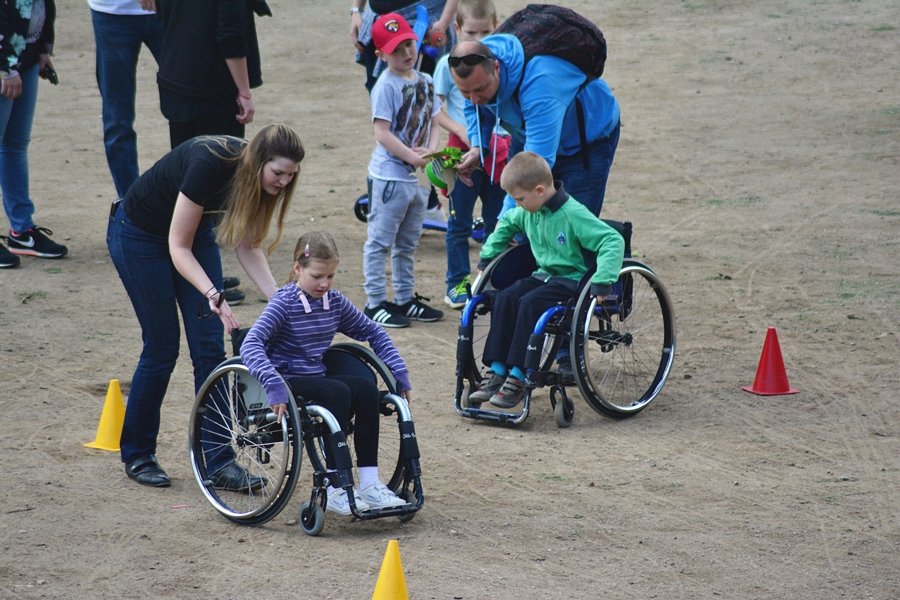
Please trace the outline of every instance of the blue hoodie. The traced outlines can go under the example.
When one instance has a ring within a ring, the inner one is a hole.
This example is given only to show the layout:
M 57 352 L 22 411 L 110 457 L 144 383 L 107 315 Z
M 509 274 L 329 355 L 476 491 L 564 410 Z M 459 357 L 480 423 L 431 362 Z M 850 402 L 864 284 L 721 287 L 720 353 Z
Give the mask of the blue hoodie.
M 609 135 L 620 121 L 620 110 L 618 104 L 606 82 L 599 78 L 593 80 L 579 92 L 586 77 L 583 71 L 570 62 L 554 56 L 533 55 L 526 67 L 523 47 L 517 38 L 508 34 L 494 34 L 481 40 L 492 52 L 500 64 L 500 84 L 495 99 L 476 118 L 476 107 L 466 100 L 467 134 L 473 146 L 485 147 L 496 114 L 501 124 L 524 149 L 542 156 L 552 168 L 557 156 L 572 156 L 581 150 L 581 142 L 574 99 L 577 95 L 584 109 L 586 138 L 588 143 Z M 514 95 L 518 86 L 518 102 Z

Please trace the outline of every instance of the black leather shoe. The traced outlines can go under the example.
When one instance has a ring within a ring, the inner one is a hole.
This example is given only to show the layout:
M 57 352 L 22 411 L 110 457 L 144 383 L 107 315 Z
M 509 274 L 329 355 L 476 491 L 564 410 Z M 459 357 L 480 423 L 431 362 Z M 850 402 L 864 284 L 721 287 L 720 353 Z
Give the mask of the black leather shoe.
M 216 472 L 210 477 L 213 487 L 228 491 L 236 491 L 241 492 L 251 490 L 255 491 L 263 487 L 267 482 L 264 477 L 253 476 L 248 474 L 244 468 L 233 462 L 227 465 Z
M 168 487 L 171 483 L 170 479 L 166 473 L 159 464 L 155 455 L 152 455 L 135 460 L 125 465 L 125 470 L 127 476 L 142 485 L 153 487 Z
M 235 288 L 233 289 L 225 289 L 223 296 L 230 306 L 234 306 L 238 305 L 243 302 L 245 298 L 245 294 L 240 290 Z

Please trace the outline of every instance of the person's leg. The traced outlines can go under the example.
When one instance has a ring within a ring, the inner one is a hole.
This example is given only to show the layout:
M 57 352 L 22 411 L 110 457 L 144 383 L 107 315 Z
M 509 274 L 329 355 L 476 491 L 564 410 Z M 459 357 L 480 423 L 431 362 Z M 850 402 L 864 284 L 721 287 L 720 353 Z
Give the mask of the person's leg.
M 471 272 L 468 240 L 471 235 L 475 202 L 477 194 L 477 186 L 468 186 L 460 181 L 454 188 L 450 198 L 450 213 L 447 223 L 445 242 L 447 261 L 447 268 L 445 281 L 448 292 L 463 281 Z M 475 177 L 481 174 L 480 170 Z
M 16 232 L 25 232 L 34 227 L 33 217 L 34 205 L 30 197 L 29 184 L 28 149 L 37 98 L 39 77 L 37 64 L 19 73 L 22 80 L 22 94 L 14 100 L 0 97 L 0 176 L 0 190 L 2 194 L 4 208 L 12 230 Z
M 398 193 L 398 182 L 370 178 L 369 210 L 367 224 L 367 239 L 364 245 L 363 265 L 364 285 L 368 308 L 375 308 L 388 300 L 387 285 L 386 261 L 395 242 L 400 224 L 406 213 L 406 208 Z
M 136 68 L 146 29 L 145 17 L 138 15 L 115 15 L 101 12 L 91 9 L 96 52 L 96 77 L 102 100 L 102 116 L 105 152 L 118 197 L 123 197 L 132 183 L 137 179 L 139 172 L 137 153 L 137 137 L 134 129 L 136 85 Z
M 202 113 L 195 121 L 197 130 L 195 135 L 229 135 L 239 137 L 245 137 L 245 125 L 237 121 L 236 116 L 238 112 L 236 103 L 231 107 L 224 109 L 219 108 Z
M 172 265 L 166 239 L 146 233 L 129 221 L 120 205 L 110 224 L 107 242 L 111 258 L 130 299 L 142 330 L 143 348 L 131 382 L 120 445 L 122 461 L 127 464 L 155 453 L 160 422 L 160 410 L 179 351 L 180 333 L 174 286 L 175 271 Z
M 183 122 L 177 121 L 169 121 L 170 148 L 173 149 L 182 143 L 196 136 L 197 132 L 196 124 L 192 121 L 187 121 Z
M 545 285 L 539 279 L 530 276 L 522 279 L 497 293 L 494 298 L 491 308 L 491 325 L 486 339 L 482 357 L 485 365 L 489 365 L 495 361 L 501 361 L 508 364 L 507 359 L 517 324 L 517 316 L 522 307 L 522 298 L 529 292 L 537 287 Z
M 349 428 L 349 422 L 351 414 L 351 391 L 346 383 L 335 377 L 318 376 L 290 378 L 287 382 L 295 397 L 301 399 L 303 403 L 318 405 L 330 411 L 339 423 L 342 431 L 347 432 Z M 334 469 L 334 459 L 330 452 L 326 452 L 326 466 L 330 469 Z
M 601 211 L 607 182 L 619 139 L 620 128 L 618 125 L 608 137 L 591 143 L 587 146 L 588 164 L 588 170 L 585 169 L 583 155 L 579 153 L 570 157 L 558 157 L 552 170 L 555 179 L 562 180 L 567 193 L 586 206 L 594 214 L 599 216 Z
M 545 283 L 522 294 L 518 301 L 518 308 L 512 335 L 504 359 L 507 365 L 523 369 L 529 340 L 535 325 L 542 314 L 553 305 L 566 302 L 576 295 L 578 287 L 577 281 L 556 277 Z
M 393 289 L 395 298 L 395 303 L 399 305 L 405 304 L 413 300 L 415 283 L 414 271 L 415 255 L 419 244 L 426 208 L 428 191 L 414 183 L 398 182 L 396 196 L 401 206 L 405 206 L 405 210 L 399 223 L 391 255 Z

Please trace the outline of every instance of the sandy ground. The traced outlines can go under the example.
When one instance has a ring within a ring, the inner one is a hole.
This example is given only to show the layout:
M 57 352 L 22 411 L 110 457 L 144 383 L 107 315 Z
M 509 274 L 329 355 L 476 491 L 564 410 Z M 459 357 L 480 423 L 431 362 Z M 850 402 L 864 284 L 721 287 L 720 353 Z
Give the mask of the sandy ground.
M 137 323 L 106 253 L 105 227 L 113 189 L 104 158 L 89 11 L 83 0 L 60 0 L 55 61 L 61 83 L 42 86 L 31 149 L 32 188 L 39 222 L 70 246 L 70 258 L 56 262 L 25 259 L 21 268 L 0 274 L 0 406 L 5 417 L 0 456 L 0 597 L 18 598 L 367 598 L 373 591 L 388 539 L 398 539 L 408 588 L 412 598 L 900 598 L 898 335 L 900 320 L 900 174 L 900 56 L 897 45 L 900 4 L 870 0 L 656 2 L 649 0 L 569 1 L 601 26 L 610 44 L 606 75 L 622 106 L 624 124 L 603 215 L 635 222 L 635 252 L 661 275 L 674 299 L 678 328 L 677 364 L 661 396 L 637 418 L 615 423 L 593 413 L 579 398 L 573 428 L 558 430 L 544 393 L 526 424 L 512 429 L 461 419 L 452 409 L 456 316 L 391 333 L 411 366 L 418 397 L 413 407 L 422 451 L 426 505 L 414 520 L 354 523 L 331 516 L 321 537 L 311 539 L 289 524 L 307 492 L 304 482 L 286 511 L 263 528 L 233 526 L 212 510 L 192 478 L 185 445 L 192 394 L 189 360 L 180 360 L 165 403 L 159 457 L 175 481 L 165 491 L 138 487 L 125 477 L 117 454 L 90 449 L 110 378 L 128 382 L 140 349 Z M 361 302 L 360 266 L 365 227 L 352 217 L 351 203 L 362 190 L 372 141 L 361 69 L 351 61 L 345 5 L 307 0 L 271 0 L 276 19 L 259 19 L 266 85 L 255 93 L 259 113 L 249 133 L 268 121 L 286 121 L 302 134 L 308 153 L 286 239 L 312 227 L 332 230 L 344 248 L 338 287 Z M 167 150 L 167 128 L 159 113 L 153 60 L 141 57 L 138 124 L 143 168 Z M 767 328 L 776 327 L 794 396 L 757 397 L 739 389 L 752 383 Z M 443 295 L 444 250 L 441 235 L 426 233 L 418 255 L 419 292 L 437 299 Z M 249 324 L 263 308 L 252 288 L 238 317 Z M 289 240 L 271 258 L 276 274 L 288 272 Z M 520 4 L 497 0 L 503 16 Z M 235 258 L 227 255 L 228 272 L 239 272 Z

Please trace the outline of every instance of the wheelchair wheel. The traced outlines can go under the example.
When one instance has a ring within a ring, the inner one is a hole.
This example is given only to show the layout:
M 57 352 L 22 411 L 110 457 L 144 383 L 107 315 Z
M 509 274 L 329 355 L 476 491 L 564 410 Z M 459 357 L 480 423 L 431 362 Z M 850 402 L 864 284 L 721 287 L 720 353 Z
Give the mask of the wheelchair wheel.
M 358 220 L 365 223 L 368 219 L 368 212 L 369 208 L 368 201 L 368 194 L 362 194 L 354 201 L 354 214 Z
M 262 386 L 236 356 L 217 366 L 204 383 L 196 397 L 190 419 L 189 447 L 192 470 L 202 492 L 218 512 L 233 522 L 245 525 L 260 525 L 277 516 L 289 500 L 297 481 L 301 460 L 300 432 L 296 407 L 290 401 L 287 416 L 279 422 L 275 421 Z M 220 489 L 215 486 L 211 471 L 213 466 L 221 466 L 223 456 L 233 455 L 235 463 L 244 468 L 249 476 L 263 478 L 264 484 L 258 488 L 239 491 Z
M 651 269 L 638 261 L 626 259 L 616 285 L 616 299 L 607 299 L 600 307 L 590 293 L 590 285 L 583 289 L 576 304 L 572 327 L 571 350 L 577 386 L 587 403 L 598 413 L 617 419 L 633 416 L 645 408 L 660 392 L 669 374 L 674 359 L 675 343 L 674 311 L 669 297 L 661 281 Z
M 568 396 L 563 386 L 555 386 L 551 388 L 550 396 L 551 404 L 553 408 L 555 421 L 559 428 L 567 428 L 571 426 L 574 416 L 574 403 Z
M 311 536 L 316 536 L 320 534 L 324 527 L 325 521 L 325 517 L 323 509 L 318 504 L 311 504 L 308 500 L 302 504 L 299 514 L 298 525 L 305 534 Z

